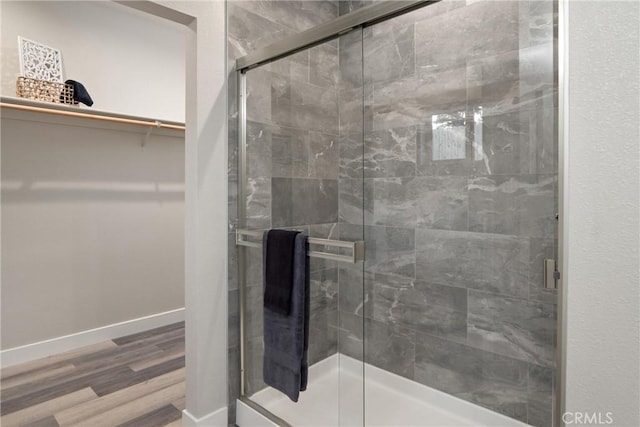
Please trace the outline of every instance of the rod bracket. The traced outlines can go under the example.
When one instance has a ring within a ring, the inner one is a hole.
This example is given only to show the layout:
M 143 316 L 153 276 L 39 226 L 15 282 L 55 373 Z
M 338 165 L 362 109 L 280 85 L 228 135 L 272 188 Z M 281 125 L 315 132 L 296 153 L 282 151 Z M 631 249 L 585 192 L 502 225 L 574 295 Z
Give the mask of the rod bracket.
M 141 144 L 141 147 L 144 148 L 148 143 L 154 127 L 150 125 L 145 135 Z M 160 121 L 156 120 L 155 123 L 155 129 L 157 129 L 161 128 L 162 124 Z

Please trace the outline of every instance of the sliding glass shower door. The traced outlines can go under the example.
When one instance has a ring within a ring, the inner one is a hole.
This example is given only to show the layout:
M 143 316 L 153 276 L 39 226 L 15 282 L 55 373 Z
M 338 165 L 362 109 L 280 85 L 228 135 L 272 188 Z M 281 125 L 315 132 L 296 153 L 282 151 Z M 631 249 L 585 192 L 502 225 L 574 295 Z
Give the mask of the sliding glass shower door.
M 553 425 L 556 323 L 556 296 L 553 267 L 557 237 L 557 92 L 555 7 L 554 1 L 446 1 L 411 5 L 412 11 L 381 21 L 374 14 L 388 6 L 379 3 L 367 6 L 371 21 L 362 20 L 338 37 L 281 58 L 243 71 L 241 79 L 239 246 L 238 250 L 242 332 L 243 400 L 283 425 L 344 426 L 549 426 Z M 317 241 L 310 249 L 309 383 L 296 403 L 264 382 L 264 342 L 261 232 L 273 228 L 302 230 Z M 364 263 L 352 259 L 348 242 L 365 242 Z
M 443 1 L 364 29 L 364 186 L 364 230 L 367 255 L 365 266 L 365 303 L 355 314 L 365 318 L 366 425 L 517 425 L 552 426 L 553 377 L 555 360 L 556 292 L 543 287 L 543 260 L 555 258 L 556 226 L 556 75 L 554 69 L 554 3 L 550 1 Z M 403 389 L 421 402 L 408 411 L 389 411 L 403 406 Z M 386 396 L 386 406 L 367 404 Z M 490 409 L 496 416 L 483 418 L 484 408 Z
M 363 320 L 342 310 L 350 304 L 363 305 L 363 263 L 347 260 L 349 249 L 338 247 L 343 242 L 363 241 L 362 146 L 363 101 L 362 92 L 362 48 L 361 31 L 355 31 L 341 37 L 247 71 L 243 77 L 246 121 L 240 138 L 247 142 L 240 151 L 241 193 L 240 231 L 251 246 L 238 246 L 244 306 L 241 315 L 243 320 L 244 398 L 279 418 L 279 422 L 294 425 L 362 425 L 364 409 L 363 348 Z M 263 253 L 259 243 L 261 232 L 273 228 L 299 230 L 314 238 L 338 241 L 327 245 L 316 239 L 310 246 L 310 297 L 308 363 L 310 367 L 308 384 L 295 403 L 282 393 L 265 383 L 263 361 L 265 349 L 263 315 Z M 345 200 L 348 204 L 343 211 L 339 207 Z

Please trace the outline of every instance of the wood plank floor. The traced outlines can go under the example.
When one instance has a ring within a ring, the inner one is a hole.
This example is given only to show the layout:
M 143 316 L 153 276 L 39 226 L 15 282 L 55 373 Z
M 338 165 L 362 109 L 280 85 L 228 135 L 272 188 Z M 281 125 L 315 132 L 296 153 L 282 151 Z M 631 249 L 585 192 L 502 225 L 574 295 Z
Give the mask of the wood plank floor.
M 55 426 L 109 427 L 114 426 L 145 427 L 180 426 L 181 413 L 185 404 L 184 322 L 166 326 L 3 369 L 0 375 L 0 423 L 1 427 L 24 426 L 48 427 Z

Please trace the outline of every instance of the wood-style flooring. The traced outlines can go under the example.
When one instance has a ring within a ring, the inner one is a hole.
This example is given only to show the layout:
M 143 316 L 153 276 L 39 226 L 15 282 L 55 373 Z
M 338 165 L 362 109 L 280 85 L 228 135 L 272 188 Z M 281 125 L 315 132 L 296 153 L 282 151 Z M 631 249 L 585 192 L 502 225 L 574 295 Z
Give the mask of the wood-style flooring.
M 20 426 L 48 427 L 57 426 L 79 426 L 83 427 L 106 426 L 128 426 L 143 427 L 180 426 L 181 413 L 185 405 L 185 394 L 184 324 L 183 322 L 108 341 L 3 369 L 0 378 L 0 423 L 1 427 Z

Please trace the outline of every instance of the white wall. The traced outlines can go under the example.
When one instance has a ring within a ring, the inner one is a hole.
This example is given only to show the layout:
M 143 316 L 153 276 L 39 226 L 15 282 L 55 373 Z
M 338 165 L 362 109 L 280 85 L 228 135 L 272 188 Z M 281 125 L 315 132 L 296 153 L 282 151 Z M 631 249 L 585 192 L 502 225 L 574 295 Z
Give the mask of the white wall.
M 573 412 L 602 413 L 611 412 L 615 426 L 636 427 L 640 425 L 639 276 L 639 145 L 639 106 L 640 4 L 636 1 L 569 1 L 568 20 L 569 41 L 568 58 L 568 144 L 568 190 L 566 282 L 567 349 L 566 354 L 566 409 Z
M 24 113 L 2 109 L 2 343 L 3 350 L 184 307 L 184 175 L 185 147 L 183 133 L 155 130 L 148 145 L 142 150 L 143 128 Z M 18 70 L 17 34 L 61 49 L 66 77 L 84 82 L 96 104 L 91 108 L 168 120 L 185 121 L 185 76 L 187 28 L 181 25 L 108 1 L 1 1 L 2 95 L 14 96 Z
M 108 129 L 78 126 L 87 122 L 71 119 L 55 119 L 57 124 L 34 121 L 34 115 L 3 111 L 1 132 L 2 166 L 2 269 L 1 310 L 3 350 L 184 307 L 184 137 L 176 131 L 172 135 L 152 135 L 147 145 L 141 149 L 144 129 L 128 126 L 112 126 Z
M 186 215 L 185 260 L 186 358 L 186 407 L 182 419 L 184 427 L 199 426 L 226 426 L 228 421 L 227 412 L 227 247 L 227 141 L 226 34 L 225 1 L 166 1 L 154 2 L 130 2 L 130 6 L 183 23 L 189 28 L 187 43 L 186 140 L 185 201 Z
M 92 108 L 119 113 L 183 122 L 185 107 L 185 48 L 186 32 L 185 27 L 108 1 L 3 1 L 0 6 L 2 10 L 1 35 L 2 76 L 1 95 L 6 96 L 15 96 L 15 82 L 19 72 L 17 36 L 22 36 L 62 50 L 64 77 L 84 83 L 94 101 Z

